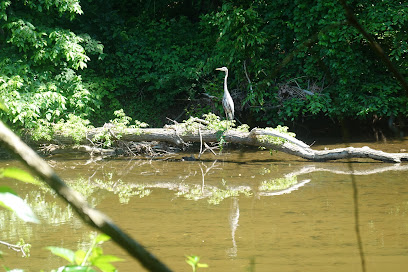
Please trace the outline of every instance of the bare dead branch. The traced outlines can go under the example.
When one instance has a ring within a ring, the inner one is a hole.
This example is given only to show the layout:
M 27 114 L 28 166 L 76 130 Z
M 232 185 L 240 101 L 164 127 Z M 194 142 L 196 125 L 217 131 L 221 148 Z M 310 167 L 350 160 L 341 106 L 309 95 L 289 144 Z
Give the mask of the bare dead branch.
M 0 241 L 0 245 L 1 244 L 8 247 L 8 248 L 17 252 L 21 252 L 23 257 L 26 257 L 27 255 L 24 249 L 25 245 L 18 245 L 12 244 L 2 241 Z

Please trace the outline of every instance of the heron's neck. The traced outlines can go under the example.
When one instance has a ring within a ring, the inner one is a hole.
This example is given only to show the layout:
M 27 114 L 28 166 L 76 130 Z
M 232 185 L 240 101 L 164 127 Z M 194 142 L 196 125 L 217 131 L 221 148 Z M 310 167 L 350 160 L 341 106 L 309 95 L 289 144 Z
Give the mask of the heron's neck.
M 228 72 L 226 72 L 224 82 L 224 92 L 227 92 L 228 91 L 227 84 Z

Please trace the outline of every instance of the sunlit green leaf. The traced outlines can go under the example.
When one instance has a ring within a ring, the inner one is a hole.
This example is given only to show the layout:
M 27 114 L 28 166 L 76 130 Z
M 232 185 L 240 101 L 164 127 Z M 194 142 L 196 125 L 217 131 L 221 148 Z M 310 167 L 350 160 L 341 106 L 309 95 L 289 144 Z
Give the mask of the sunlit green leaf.
M 92 261 L 92 265 L 97 267 L 103 271 L 106 272 L 116 271 L 116 268 L 110 263 L 113 262 L 122 261 L 124 260 L 120 258 L 112 255 L 102 255 L 97 257 Z
M 113 262 L 122 261 L 124 260 L 116 256 L 112 255 L 103 255 L 101 256 L 100 256 L 94 259 L 94 262 Z
M 94 247 L 93 247 L 92 251 L 92 255 L 97 257 L 98 256 L 104 255 L 103 254 L 103 249 L 101 247 L 97 246 L 96 246 Z
M 7 112 L 8 112 L 8 108 L 7 107 L 2 99 L 0 99 L 0 110 Z
M 0 187 L 0 206 L 1 206 L 15 212 L 18 217 L 26 222 L 39 223 L 39 221 L 30 207 L 25 201 L 16 195 L 14 191 L 7 187 Z
M 55 255 L 61 257 L 65 259 L 71 263 L 74 263 L 75 259 L 75 254 L 72 250 L 64 248 L 58 247 L 50 246 L 45 248 L 49 250 Z
M 108 235 L 104 234 L 100 234 L 96 237 L 95 242 L 97 244 L 98 244 L 102 242 L 105 242 L 111 239 Z
M 17 196 L 17 194 L 14 190 L 9 187 L 5 186 L 0 186 L 0 193 L 3 193 L 7 192 Z
M 188 264 L 193 267 L 193 271 L 196 271 L 196 268 L 201 267 L 201 268 L 205 268 L 209 266 L 208 265 L 203 263 L 199 263 L 200 257 L 198 256 L 193 255 L 191 256 L 186 255 L 186 257 L 187 259 L 185 260 L 187 264 Z
M 93 262 L 93 265 L 101 270 L 101 271 L 106 272 L 113 272 L 117 271 L 117 270 L 114 265 L 111 264 L 106 262 Z
M 187 259 L 186 260 L 187 263 L 193 266 L 195 266 L 198 262 L 200 258 L 199 256 L 186 256 Z
M 76 251 L 75 254 L 74 261 L 75 259 L 74 263 L 80 265 L 78 264 L 82 264 L 86 256 L 86 252 L 84 250 L 80 249 Z
M 39 184 L 39 181 L 34 178 L 30 173 L 19 168 L 9 167 L 11 168 L 8 168 L 0 169 L 0 177 L 6 177 L 11 178 L 28 183 L 37 184 Z

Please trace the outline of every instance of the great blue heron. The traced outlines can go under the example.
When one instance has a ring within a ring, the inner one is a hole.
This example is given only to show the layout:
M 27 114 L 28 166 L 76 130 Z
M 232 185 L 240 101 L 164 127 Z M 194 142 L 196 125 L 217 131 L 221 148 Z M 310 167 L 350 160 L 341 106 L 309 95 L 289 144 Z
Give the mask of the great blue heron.
M 222 101 L 222 103 L 227 119 L 233 120 L 234 118 L 234 103 L 232 98 L 229 92 L 228 91 L 227 85 L 228 71 L 227 67 L 220 67 L 222 68 L 218 68 L 215 70 L 223 71 L 225 72 L 224 87 L 224 95 Z

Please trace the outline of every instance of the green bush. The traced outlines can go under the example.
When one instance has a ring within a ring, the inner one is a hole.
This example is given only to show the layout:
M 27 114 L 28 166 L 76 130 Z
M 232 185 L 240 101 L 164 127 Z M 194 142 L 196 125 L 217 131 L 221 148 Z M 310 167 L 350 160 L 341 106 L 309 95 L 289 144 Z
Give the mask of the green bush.
M 363 36 L 354 28 L 347 24 L 344 10 L 337 0 L 255 1 L 220 1 L 207 0 L 196 2 L 159 0 L 152 6 L 149 2 L 120 1 L 41 1 L 1 1 L 0 6 L 0 98 L 9 109 L 8 113 L 1 113 L 0 117 L 17 127 L 38 128 L 46 122 L 56 123 L 69 113 L 91 121 L 93 125 L 100 125 L 113 118 L 114 110 L 122 108 L 134 119 L 143 120 L 155 126 L 163 125 L 166 116 L 173 118 L 187 114 L 198 116 L 211 111 L 221 114 L 222 81 L 214 69 L 224 65 L 230 69 L 229 88 L 235 101 L 237 118 L 244 123 L 273 126 L 325 116 L 334 120 L 358 118 L 367 122 L 375 117 L 407 116 L 408 99 L 402 89 L 375 54 Z M 379 42 L 396 67 L 407 77 L 408 34 L 405 30 L 408 24 L 408 7 L 397 1 L 376 1 L 348 2 L 363 27 Z M 217 97 L 210 103 L 204 103 L 202 93 Z

